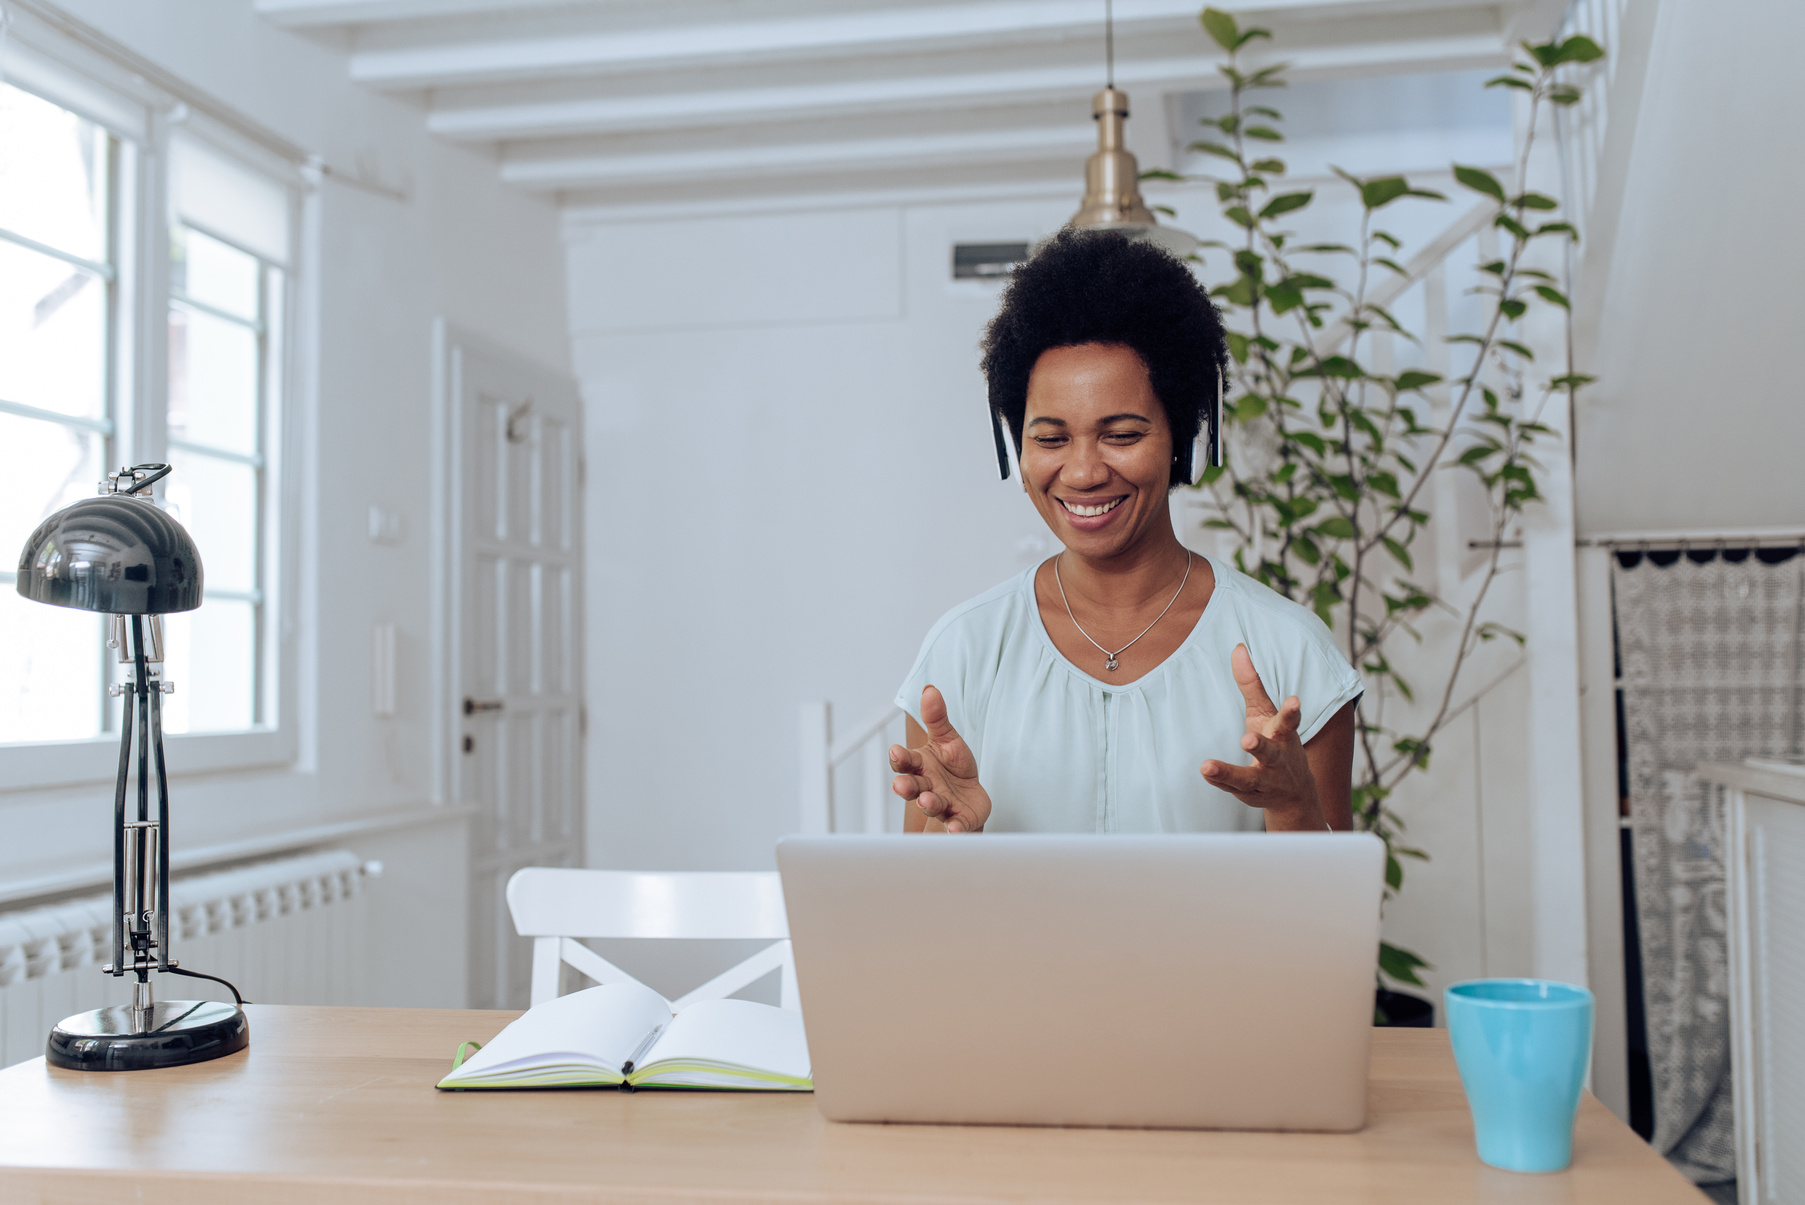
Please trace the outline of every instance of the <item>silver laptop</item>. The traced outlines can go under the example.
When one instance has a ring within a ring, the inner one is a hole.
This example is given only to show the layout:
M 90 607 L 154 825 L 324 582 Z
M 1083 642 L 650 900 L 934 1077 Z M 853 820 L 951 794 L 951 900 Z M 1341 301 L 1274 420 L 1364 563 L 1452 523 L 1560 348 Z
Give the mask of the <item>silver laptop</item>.
M 1113 836 L 993 835 L 962 837 L 874 836 L 786 837 L 777 848 L 819 1108 L 832 1120 L 1347 1131 L 1364 1124 L 1384 853 L 1378 838 L 1347 834 Z

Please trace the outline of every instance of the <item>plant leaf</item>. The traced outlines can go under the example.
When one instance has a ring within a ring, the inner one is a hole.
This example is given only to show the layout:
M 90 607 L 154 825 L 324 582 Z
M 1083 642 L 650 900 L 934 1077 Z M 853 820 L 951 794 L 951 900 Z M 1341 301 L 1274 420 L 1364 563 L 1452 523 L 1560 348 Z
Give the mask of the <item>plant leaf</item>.
M 1557 289 L 1547 285 L 1536 285 L 1534 291 L 1545 300 L 1559 306 L 1564 309 L 1570 309 L 1570 303 L 1567 297 Z
M 1595 61 L 1605 56 L 1605 51 L 1597 42 L 1583 35 L 1574 35 L 1561 42 L 1556 50 L 1553 65 L 1570 62 L 1583 63 Z
M 1308 205 L 1313 198 L 1313 191 L 1278 194 L 1260 210 L 1259 217 L 1270 218 L 1300 209 Z
M 1457 181 L 1464 186 L 1492 197 L 1501 203 L 1505 201 L 1505 193 L 1502 185 L 1491 173 L 1480 168 L 1454 164 L 1454 173 Z
M 1530 231 L 1520 222 L 1507 213 L 1499 212 L 1494 220 L 1494 226 L 1506 230 L 1518 238 L 1525 240 L 1533 237 Z
M 1417 370 L 1408 370 L 1398 375 L 1396 386 L 1399 391 L 1419 390 L 1429 385 L 1436 383 L 1444 379 L 1438 374 Z
M 1399 982 L 1416 986 L 1426 986 L 1416 973 L 1419 968 L 1433 969 L 1429 963 L 1411 951 L 1382 941 L 1379 950 L 1379 969 L 1387 977 Z
M 1158 180 L 1178 182 L 1183 182 L 1186 177 L 1167 169 L 1156 169 L 1141 170 L 1138 179 L 1143 180 Z
M 1265 141 L 1277 142 L 1284 141 L 1284 135 L 1275 129 L 1268 126 L 1248 126 L 1242 131 L 1245 137 Z
M 1362 203 L 1369 210 L 1375 210 L 1409 193 L 1409 183 L 1402 175 L 1371 179 L 1360 184 Z
M 1484 86 L 1488 88 L 1493 87 L 1507 87 L 1530 91 L 1534 91 L 1533 84 L 1519 77 L 1506 75 L 1496 77 L 1487 81 Z
M 1205 7 L 1200 15 L 1200 23 L 1207 34 L 1223 49 L 1232 53 L 1240 44 L 1240 31 L 1234 18 L 1231 14 L 1212 7 Z

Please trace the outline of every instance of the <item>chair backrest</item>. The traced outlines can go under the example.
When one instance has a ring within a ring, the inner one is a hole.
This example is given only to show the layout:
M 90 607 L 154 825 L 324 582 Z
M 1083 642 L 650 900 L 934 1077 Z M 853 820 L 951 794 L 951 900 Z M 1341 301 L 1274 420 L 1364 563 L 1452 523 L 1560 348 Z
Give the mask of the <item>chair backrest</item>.
M 782 1007 L 799 1010 L 781 883 L 775 872 L 643 872 L 526 867 L 512 875 L 505 892 L 517 932 L 535 939 L 531 1005 L 557 997 L 561 964 L 568 963 L 597 982 L 638 981 L 579 942 L 579 938 L 688 939 L 770 939 L 774 944 L 674 1002 L 677 1009 L 696 1000 L 726 997 L 772 970 L 782 969 Z

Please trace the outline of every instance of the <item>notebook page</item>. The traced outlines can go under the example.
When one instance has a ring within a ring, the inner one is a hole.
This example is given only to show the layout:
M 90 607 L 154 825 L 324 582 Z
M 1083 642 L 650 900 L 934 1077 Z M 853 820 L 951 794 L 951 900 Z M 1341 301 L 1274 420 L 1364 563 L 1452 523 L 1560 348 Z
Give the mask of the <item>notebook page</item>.
M 636 983 L 614 983 L 575 992 L 535 1006 L 514 1021 L 458 1069 L 457 1078 L 552 1064 L 584 1063 L 617 1072 L 653 1029 L 672 1021 L 667 1001 L 654 991 Z
M 750 1001 L 728 999 L 701 1001 L 684 1008 L 637 1064 L 646 1069 L 658 1064 L 701 1062 L 735 1066 L 807 1080 L 810 1074 L 810 1061 L 802 1018 L 798 1013 Z

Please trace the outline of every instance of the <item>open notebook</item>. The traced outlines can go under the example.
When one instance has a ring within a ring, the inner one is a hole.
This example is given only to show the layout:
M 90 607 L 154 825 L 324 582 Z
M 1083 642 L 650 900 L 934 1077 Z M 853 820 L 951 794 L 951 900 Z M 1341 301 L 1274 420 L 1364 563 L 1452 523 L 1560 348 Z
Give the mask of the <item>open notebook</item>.
M 812 1091 L 811 1067 L 801 1014 L 758 1003 L 731 999 L 699 1001 L 675 1015 L 666 999 L 640 983 L 620 982 L 571 993 L 529 1009 L 437 1084 L 443 1089 L 611 1086 Z

